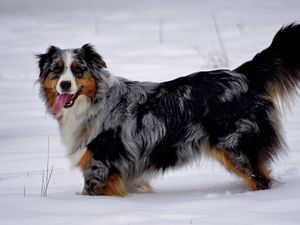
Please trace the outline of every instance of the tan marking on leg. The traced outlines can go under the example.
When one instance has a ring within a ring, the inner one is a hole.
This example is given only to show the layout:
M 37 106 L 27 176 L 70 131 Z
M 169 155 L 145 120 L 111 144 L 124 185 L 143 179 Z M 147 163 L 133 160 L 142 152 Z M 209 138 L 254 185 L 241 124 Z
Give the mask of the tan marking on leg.
M 125 190 L 125 186 L 121 178 L 118 174 L 113 174 L 111 175 L 110 175 L 105 186 L 102 189 L 100 194 L 103 195 L 115 196 L 120 197 L 124 197 L 128 194 L 127 193 Z
M 267 163 L 263 162 L 262 162 L 258 164 L 258 171 L 265 177 L 271 181 L 274 181 L 274 179 L 270 174 L 270 170 Z
M 81 158 L 77 165 L 77 166 L 81 168 L 82 171 L 88 170 L 87 169 L 89 166 L 93 156 L 93 154 L 90 150 L 86 150 L 86 151 Z
M 259 190 L 259 189 L 256 183 L 245 173 L 236 167 L 231 161 L 228 157 L 224 150 L 218 149 L 212 149 L 212 156 L 216 158 L 227 170 L 236 174 L 242 178 L 247 182 L 249 187 L 254 191 Z

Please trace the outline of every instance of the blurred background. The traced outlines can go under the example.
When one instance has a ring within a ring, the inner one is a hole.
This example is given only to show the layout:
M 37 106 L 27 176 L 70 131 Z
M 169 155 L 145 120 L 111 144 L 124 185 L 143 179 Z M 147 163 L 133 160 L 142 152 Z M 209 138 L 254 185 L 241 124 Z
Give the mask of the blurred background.
M 0 20 L 1 34 L 0 39 L 1 69 L 0 76 L 9 79 L 35 79 L 37 75 L 34 54 L 45 51 L 49 45 L 54 45 L 64 48 L 77 48 L 86 43 L 93 44 L 106 61 L 112 72 L 135 79 L 152 80 L 163 80 L 202 69 L 228 66 L 232 68 L 247 60 L 260 50 L 269 44 L 274 34 L 282 25 L 299 20 L 299 10 L 300 4 L 298 0 L 268 0 L 264 1 L 254 0 L 243 1 L 235 0 L 226 1 L 210 0 L 155 0 L 151 1 L 141 0 L 105 0 L 67 1 L 53 0 L 49 1 L 33 0 L 3 0 L 0 4 Z M 220 46 L 220 39 L 223 46 Z

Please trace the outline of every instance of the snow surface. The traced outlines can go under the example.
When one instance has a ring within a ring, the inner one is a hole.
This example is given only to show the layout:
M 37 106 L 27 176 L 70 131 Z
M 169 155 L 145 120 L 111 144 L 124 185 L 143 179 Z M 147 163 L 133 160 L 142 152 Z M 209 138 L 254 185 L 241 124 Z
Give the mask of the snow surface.
M 213 0 L 207 1 L 153 0 L 79 1 L 1 0 L 0 5 L 0 209 L 0 225 L 45 225 L 68 224 L 72 225 L 149 224 L 157 225 L 164 224 L 273 224 L 300 224 L 300 104 L 295 104 L 284 120 L 289 151 L 273 165 L 273 175 L 278 181 L 271 190 L 254 192 L 248 191 L 246 184 L 238 178 L 229 174 L 218 165 L 205 159 L 196 165 L 177 171 L 172 171 L 152 182 L 156 192 L 152 194 L 142 193 L 132 194 L 125 198 L 107 197 L 91 197 L 78 195 L 84 182 L 79 171 L 71 168 L 64 148 L 61 143 L 56 122 L 45 114 L 45 109 L 38 96 L 38 85 L 34 84 L 38 76 L 38 70 L 34 54 L 44 52 L 49 45 L 56 45 L 65 48 L 79 47 L 86 43 L 92 43 L 104 57 L 110 69 L 114 74 L 137 80 L 163 81 L 201 70 L 224 66 L 220 60 L 222 53 L 214 23 L 213 14 L 216 19 L 229 62 L 229 67 L 233 68 L 253 57 L 255 53 L 267 47 L 275 33 L 282 25 L 299 20 L 300 0 L 251 0 L 245 1 L 233 0 L 221 1 Z M 54 167 L 48 190 L 48 197 L 41 197 L 42 175 L 47 168 L 48 137 L 50 154 L 49 168 Z

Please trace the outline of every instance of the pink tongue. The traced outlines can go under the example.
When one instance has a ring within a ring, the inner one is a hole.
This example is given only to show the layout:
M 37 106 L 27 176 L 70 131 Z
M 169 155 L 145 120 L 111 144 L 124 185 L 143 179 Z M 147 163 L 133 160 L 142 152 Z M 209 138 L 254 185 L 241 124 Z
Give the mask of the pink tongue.
M 64 107 L 68 102 L 70 102 L 73 96 L 74 95 L 66 94 L 62 94 L 57 97 L 55 102 L 53 106 L 52 107 L 52 111 L 55 113 L 59 113 Z

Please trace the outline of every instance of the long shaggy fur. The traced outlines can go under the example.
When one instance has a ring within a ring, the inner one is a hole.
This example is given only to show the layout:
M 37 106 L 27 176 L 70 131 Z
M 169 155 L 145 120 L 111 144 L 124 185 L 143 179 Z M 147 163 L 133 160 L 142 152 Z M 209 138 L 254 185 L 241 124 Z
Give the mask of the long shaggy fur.
M 61 135 L 73 162 L 82 169 L 85 182 L 82 194 L 95 195 L 112 195 L 123 196 L 127 193 L 141 189 L 152 191 L 149 181 L 151 177 L 168 169 L 181 166 L 197 159 L 204 153 L 212 156 L 230 171 L 243 178 L 252 190 L 270 189 L 272 180 L 269 169 L 269 163 L 284 149 L 284 141 L 282 137 L 277 100 L 279 99 L 285 102 L 298 91 L 300 76 L 300 24 L 292 24 L 279 30 L 270 46 L 258 54 L 252 59 L 234 70 L 222 70 L 199 72 L 167 82 L 159 83 L 130 81 L 126 79 L 112 76 L 107 69 L 102 57 L 89 45 L 85 45 L 81 48 L 64 50 L 51 46 L 46 53 L 38 55 L 40 71 L 39 81 L 41 85 L 40 92 L 48 110 L 59 122 Z

